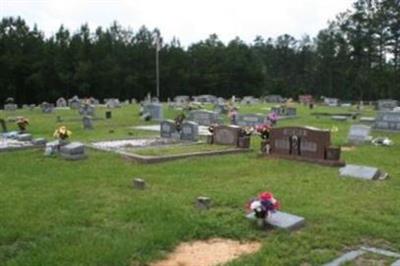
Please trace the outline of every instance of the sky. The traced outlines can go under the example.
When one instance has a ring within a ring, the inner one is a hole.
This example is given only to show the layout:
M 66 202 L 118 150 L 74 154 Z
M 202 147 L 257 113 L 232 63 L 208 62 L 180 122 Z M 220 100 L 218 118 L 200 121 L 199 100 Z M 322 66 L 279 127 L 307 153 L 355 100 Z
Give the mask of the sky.
M 251 43 L 258 34 L 266 39 L 270 37 L 274 38 L 285 33 L 300 38 L 306 34 L 316 36 L 318 31 L 326 27 L 328 20 L 333 20 L 337 14 L 351 8 L 353 0 L 230 0 L 107 0 L 0 0 L 0 17 L 15 16 L 21 16 L 31 27 L 35 22 L 48 38 L 55 33 L 61 24 L 74 33 L 84 23 L 88 23 L 93 32 L 97 26 L 108 27 L 115 19 L 124 27 L 131 27 L 135 32 L 143 25 L 150 29 L 159 28 L 164 41 L 169 42 L 173 37 L 177 37 L 184 46 L 206 39 L 211 34 L 216 33 L 221 41 L 226 43 L 238 36 L 246 42 Z

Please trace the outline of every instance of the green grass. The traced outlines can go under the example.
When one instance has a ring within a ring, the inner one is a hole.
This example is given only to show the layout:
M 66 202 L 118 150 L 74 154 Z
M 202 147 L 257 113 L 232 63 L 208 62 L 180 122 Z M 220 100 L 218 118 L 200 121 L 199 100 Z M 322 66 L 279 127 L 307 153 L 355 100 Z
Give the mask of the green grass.
M 141 148 L 137 148 L 125 149 L 126 151 L 135 153 L 140 155 L 153 156 L 163 156 L 170 155 L 185 154 L 199 152 L 224 151 L 224 150 L 232 149 L 232 146 L 226 145 L 213 145 L 202 143 L 199 144 L 183 145 L 164 146 L 158 147 Z
M 388 136 L 394 140 L 395 145 L 388 148 L 365 145 L 341 154 L 348 163 L 376 166 L 388 172 L 391 178 L 382 182 L 372 182 L 338 177 L 338 169 L 293 161 L 264 159 L 257 156 L 260 142 L 257 137 L 252 137 L 252 153 L 187 159 L 151 165 L 144 165 L 127 162 L 114 153 L 88 150 L 88 160 L 69 162 L 56 157 L 44 157 L 42 151 L 35 150 L 0 153 L 0 265 L 144 265 L 161 258 L 181 242 L 212 237 L 223 237 L 242 240 L 260 240 L 264 247 L 254 255 L 240 258 L 229 265 L 299 265 L 303 264 L 320 265 L 333 259 L 345 249 L 365 245 L 389 248 L 400 252 L 400 200 L 399 196 L 400 186 L 400 134 L 393 133 L 373 132 L 373 136 Z M 70 121 L 78 117 L 75 111 L 62 111 L 52 114 L 42 114 L 40 110 L 31 111 L 18 111 L 15 115 L 24 115 L 32 121 L 29 130 L 37 137 L 43 136 L 49 139 L 57 125 L 55 116 L 60 115 L 67 120 L 64 124 L 73 131 L 72 141 L 87 141 L 158 135 L 153 133 L 131 130 L 132 126 L 150 123 L 139 121 L 138 107 L 134 105 L 113 110 L 113 119 L 94 121 L 95 130 L 83 131 L 81 121 Z M 243 217 L 245 201 L 264 190 L 272 191 L 281 202 L 283 210 L 306 218 L 307 225 L 299 231 L 291 233 L 280 231 L 260 231 Z M 344 112 L 345 108 L 316 107 L 313 111 L 298 105 L 299 118 L 282 121 L 279 125 L 306 125 L 329 129 L 334 125 L 340 129 L 333 137 L 333 143 L 344 145 L 351 122 L 336 122 L 326 118 L 314 118 L 310 112 Z M 210 196 L 215 204 L 209 211 L 201 212 L 194 208 L 195 198 L 201 195 Z M 131 184 L 134 177 L 143 178 L 150 187 L 143 191 L 133 190 Z M 241 106 L 240 113 L 267 112 L 262 109 L 270 105 Z M 165 108 L 165 115 L 171 119 L 178 112 Z M 105 109 L 97 109 L 97 115 L 103 117 Z M 374 115 L 373 110 L 367 109 L 364 115 Z M 0 112 L 0 119 L 11 115 Z M 9 125 L 10 129 L 16 129 L 16 125 Z

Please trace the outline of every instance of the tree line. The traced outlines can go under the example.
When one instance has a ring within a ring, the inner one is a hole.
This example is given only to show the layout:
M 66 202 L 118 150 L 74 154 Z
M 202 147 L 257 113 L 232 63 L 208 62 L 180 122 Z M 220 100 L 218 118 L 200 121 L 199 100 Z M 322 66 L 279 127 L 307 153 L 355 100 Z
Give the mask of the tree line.
M 223 97 L 252 95 L 259 96 L 274 94 L 296 98 L 300 94 L 311 94 L 315 96 L 336 97 L 347 100 L 374 100 L 380 98 L 400 98 L 400 0 L 357 0 L 351 9 L 340 14 L 314 37 L 307 36 L 297 39 L 285 33 L 274 39 L 257 36 L 252 43 L 246 43 L 238 37 L 225 44 L 214 34 L 203 40 L 184 48 L 176 37 L 168 43 L 163 43 L 159 52 L 161 99 L 182 95 L 212 94 Z M 53 36 L 46 38 L 36 25 L 30 28 L 22 17 L 3 17 L 0 24 L 0 103 L 9 97 L 15 98 L 18 103 L 39 103 L 43 101 L 53 102 L 59 97 L 71 98 L 74 94 L 83 97 L 92 96 L 99 99 L 114 97 L 122 99 L 143 99 L 148 92 L 155 94 L 155 36 L 163 37 L 158 29 L 151 30 L 142 25 L 136 32 L 115 22 L 108 28 L 97 27 L 93 32 L 85 23 L 73 34 L 62 25 Z

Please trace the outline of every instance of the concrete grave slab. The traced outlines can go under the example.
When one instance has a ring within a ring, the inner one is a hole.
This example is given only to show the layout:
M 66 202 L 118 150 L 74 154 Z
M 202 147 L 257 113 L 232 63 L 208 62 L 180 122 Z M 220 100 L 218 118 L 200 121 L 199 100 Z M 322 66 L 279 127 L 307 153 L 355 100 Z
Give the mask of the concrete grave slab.
M 353 165 L 349 164 L 339 169 L 340 175 L 341 176 L 351 177 L 356 178 L 367 180 L 381 180 L 386 178 L 388 173 L 384 173 L 377 168 L 373 167 L 357 165 Z

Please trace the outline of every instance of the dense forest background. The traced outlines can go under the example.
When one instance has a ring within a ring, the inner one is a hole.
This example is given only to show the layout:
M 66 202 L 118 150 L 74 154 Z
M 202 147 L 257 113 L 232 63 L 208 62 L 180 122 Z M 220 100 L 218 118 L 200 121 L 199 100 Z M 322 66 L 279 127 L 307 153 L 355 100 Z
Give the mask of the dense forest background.
M 160 52 L 160 69 L 161 99 L 181 95 L 212 94 L 223 97 L 251 95 L 258 96 L 274 94 L 297 98 L 298 94 L 311 94 L 317 96 L 330 96 L 348 100 L 372 100 L 380 98 L 400 98 L 400 0 L 357 0 L 352 9 L 340 14 L 313 38 L 308 36 L 298 39 L 286 34 L 273 39 L 258 36 L 250 45 L 237 38 L 224 45 L 214 33 L 204 40 L 183 48 L 177 39 L 162 44 Z M 14 97 L 17 103 L 38 103 L 44 101 L 54 102 L 59 96 L 70 97 L 76 94 L 82 97 L 92 96 L 101 99 L 110 97 L 143 99 L 148 92 L 155 94 L 155 35 L 162 36 L 158 29 L 150 30 L 143 26 L 136 31 L 123 27 L 116 22 L 106 29 L 99 27 L 93 31 L 85 24 L 73 33 L 61 26 L 55 35 L 48 38 L 35 26 L 31 29 L 21 17 L 4 17 L 0 23 L 0 103 L 8 97 Z

